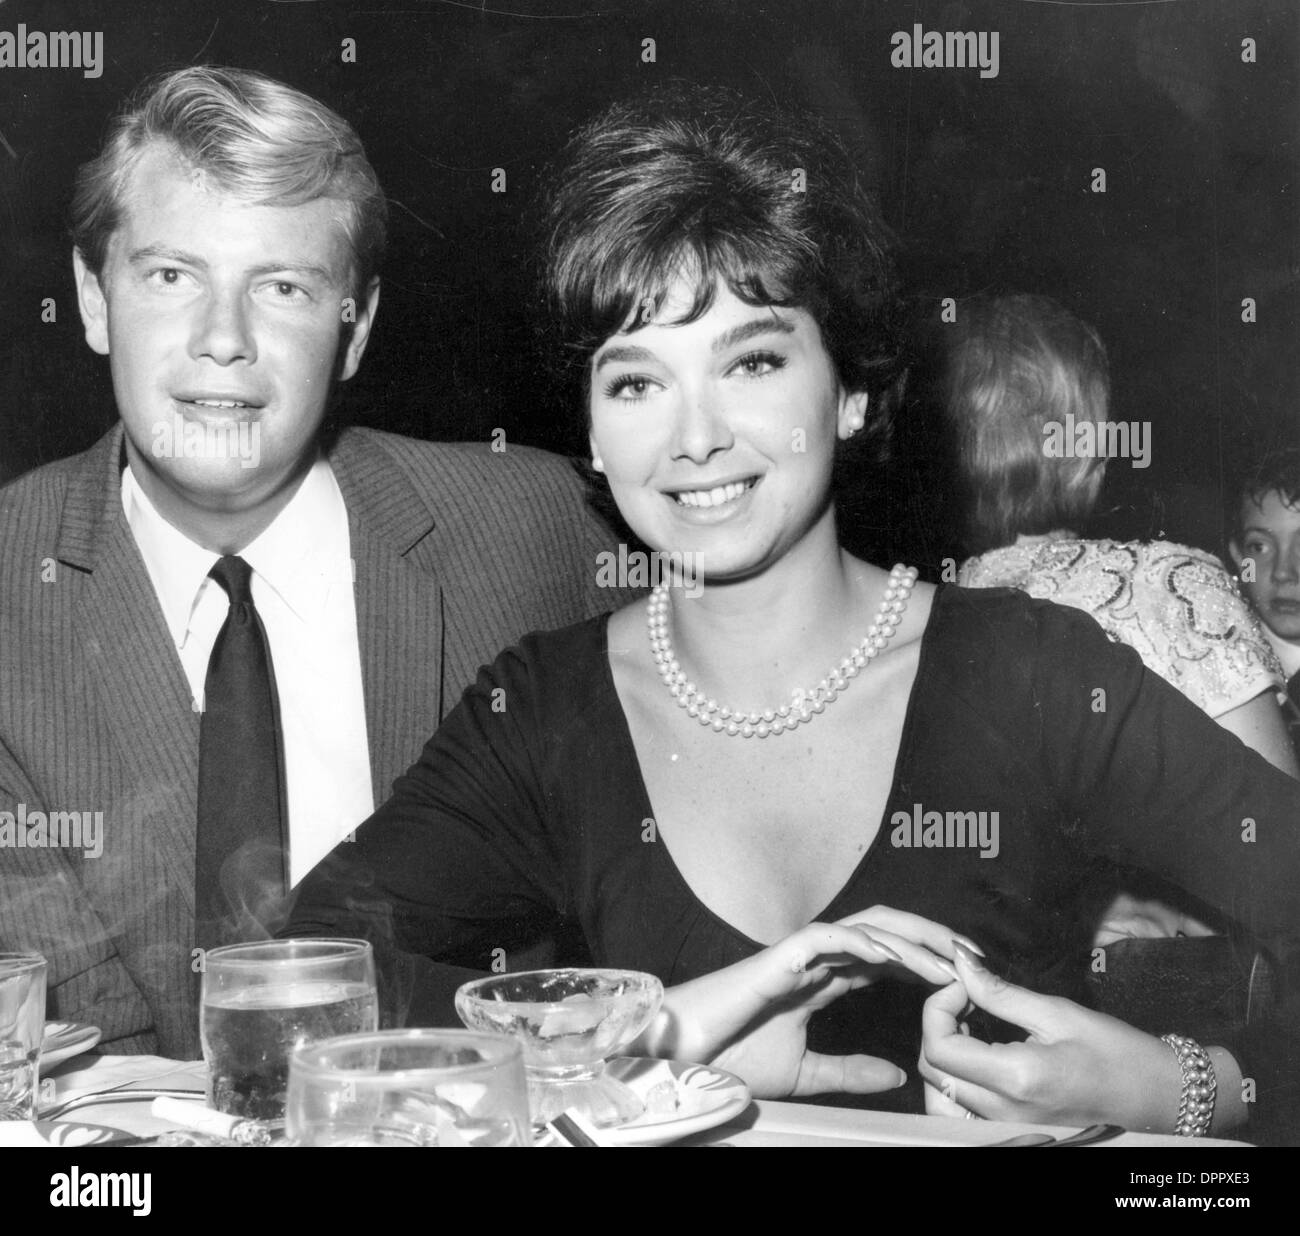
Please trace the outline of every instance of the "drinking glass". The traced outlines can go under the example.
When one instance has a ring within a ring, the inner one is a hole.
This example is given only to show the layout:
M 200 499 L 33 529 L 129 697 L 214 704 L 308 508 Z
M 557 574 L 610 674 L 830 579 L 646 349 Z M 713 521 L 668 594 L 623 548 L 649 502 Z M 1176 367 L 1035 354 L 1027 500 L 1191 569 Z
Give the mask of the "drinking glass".
M 658 1011 L 664 995 L 661 980 L 648 973 L 619 969 L 567 968 L 509 973 L 464 983 L 456 992 L 456 1009 L 463 1022 L 472 1029 L 508 1035 L 521 1043 L 534 1125 L 538 1129 L 568 1109 L 576 1109 L 598 1127 L 615 1127 L 641 1116 L 645 1104 L 630 1088 L 606 1072 L 605 1061 L 627 1047 L 643 1031 Z
M 349 939 L 296 939 L 224 946 L 205 953 L 200 1021 L 203 1054 L 208 1066 L 207 1103 L 219 1111 L 251 1119 L 278 1121 L 284 1117 L 291 1050 L 302 1045 L 338 1035 L 377 1030 L 378 1012 L 373 954 L 369 942 Z
M 37 1073 L 44 1030 L 46 975 L 46 959 L 39 954 L 2 952 L 0 956 L 0 1120 L 30 1120 L 34 1118 Z
M 292 1053 L 286 1116 L 287 1134 L 292 1144 L 312 1146 L 523 1146 L 531 1144 L 527 1092 L 519 1044 L 509 1039 L 465 1031 L 417 1029 L 350 1035 L 300 1047 Z

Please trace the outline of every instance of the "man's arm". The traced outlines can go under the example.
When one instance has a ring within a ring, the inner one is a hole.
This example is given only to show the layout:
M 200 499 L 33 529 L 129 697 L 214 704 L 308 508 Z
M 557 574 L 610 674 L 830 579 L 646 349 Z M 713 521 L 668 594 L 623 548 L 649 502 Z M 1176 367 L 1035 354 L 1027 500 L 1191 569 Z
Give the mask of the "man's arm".
M 73 849 L 47 844 L 27 845 L 29 839 L 48 842 L 51 835 L 24 827 L 38 812 L 48 821 L 46 806 L 6 744 L 0 739 L 0 950 L 40 952 L 48 963 L 46 1017 L 93 1024 L 103 1031 L 102 1043 L 119 1051 L 151 1051 L 155 1049 L 146 1003 L 117 954 L 116 945 L 109 930 L 92 908 L 81 883 L 81 863 L 94 860 L 83 848 Z

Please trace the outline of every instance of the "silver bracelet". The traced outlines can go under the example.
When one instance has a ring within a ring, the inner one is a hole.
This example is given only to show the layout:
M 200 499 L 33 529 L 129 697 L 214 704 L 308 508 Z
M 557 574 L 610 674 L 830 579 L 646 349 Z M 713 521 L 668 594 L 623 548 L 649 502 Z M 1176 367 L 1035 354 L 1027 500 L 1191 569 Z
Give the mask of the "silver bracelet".
M 1193 1039 L 1171 1033 L 1161 1036 L 1161 1041 L 1169 1045 L 1177 1058 L 1182 1071 L 1182 1089 L 1174 1134 L 1182 1136 L 1206 1136 L 1209 1132 L 1214 1110 L 1217 1088 L 1217 1081 L 1214 1066 L 1207 1052 Z

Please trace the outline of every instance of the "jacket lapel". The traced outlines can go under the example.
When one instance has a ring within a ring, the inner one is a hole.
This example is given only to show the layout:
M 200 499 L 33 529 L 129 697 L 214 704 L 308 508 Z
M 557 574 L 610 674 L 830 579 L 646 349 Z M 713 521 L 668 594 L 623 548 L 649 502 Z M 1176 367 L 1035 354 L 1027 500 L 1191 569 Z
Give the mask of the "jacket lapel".
M 72 620 L 90 680 L 122 761 L 128 798 L 119 806 L 127 853 L 146 854 L 160 862 L 192 914 L 199 718 L 192 710 L 188 686 L 143 562 L 127 525 L 120 501 L 120 426 L 87 455 L 85 466 L 70 485 L 61 526 L 59 558 L 66 565 L 89 573 L 82 602 Z
M 443 654 L 442 594 L 440 584 L 412 559 L 412 551 L 434 527 L 433 515 L 395 459 L 364 431 L 344 431 L 329 457 L 348 509 L 355 579 L 355 593 L 373 790 L 377 804 L 387 799 L 393 780 L 408 768 L 438 724 Z

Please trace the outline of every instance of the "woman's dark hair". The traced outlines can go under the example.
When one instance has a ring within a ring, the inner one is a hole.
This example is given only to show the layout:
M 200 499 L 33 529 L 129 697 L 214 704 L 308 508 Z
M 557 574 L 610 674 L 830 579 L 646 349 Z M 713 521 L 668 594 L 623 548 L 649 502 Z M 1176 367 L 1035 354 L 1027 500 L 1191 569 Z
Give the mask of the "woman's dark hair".
M 585 380 L 591 355 L 610 336 L 652 319 L 670 287 L 684 275 L 695 282 L 695 299 L 681 322 L 691 322 L 709 310 L 720 280 L 745 303 L 803 308 L 813 316 L 844 388 L 871 393 L 873 408 L 886 413 L 889 401 L 882 397 L 896 379 L 894 336 L 895 293 L 888 231 L 841 141 L 819 120 L 743 99 L 730 91 L 674 83 L 640 99 L 611 106 L 572 136 L 544 186 L 542 258 L 548 329 L 571 365 L 580 365 Z M 874 415 L 860 438 L 879 436 L 888 415 Z

